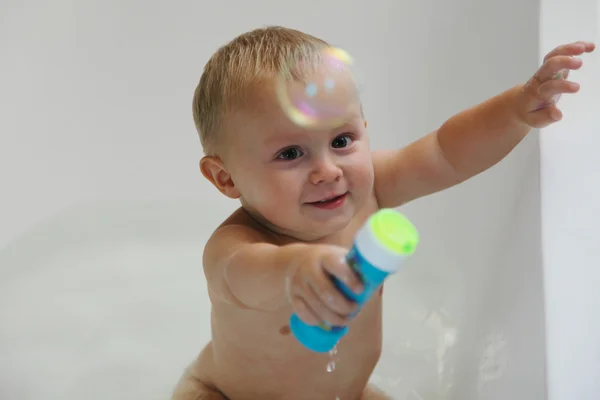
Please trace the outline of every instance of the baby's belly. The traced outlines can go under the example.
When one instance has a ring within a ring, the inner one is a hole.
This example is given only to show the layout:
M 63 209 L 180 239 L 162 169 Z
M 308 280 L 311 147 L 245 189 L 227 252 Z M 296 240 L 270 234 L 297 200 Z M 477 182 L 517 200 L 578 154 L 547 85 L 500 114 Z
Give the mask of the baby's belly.
M 211 383 L 233 400 L 256 399 L 323 400 L 335 400 L 336 396 L 344 400 L 359 399 L 380 356 L 381 350 L 381 299 L 376 295 L 363 309 L 350 325 L 348 334 L 339 342 L 335 354 L 311 352 L 298 343 L 288 329 L 289 310 L 273 315 L 253 318 L 253 323 L 247 320 L 243 327 L 238 326 L 236 331 L 232 331 L 231 318 L 224 318 L 221 322 L 217 311 L 213 317 L 212 364 L 214 368 L 211 374 Z

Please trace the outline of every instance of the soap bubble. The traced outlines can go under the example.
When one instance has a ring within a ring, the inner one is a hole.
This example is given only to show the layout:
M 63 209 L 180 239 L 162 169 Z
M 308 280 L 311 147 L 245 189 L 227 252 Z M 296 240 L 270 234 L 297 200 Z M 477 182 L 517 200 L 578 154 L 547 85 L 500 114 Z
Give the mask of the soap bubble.
M 358 91 L 351 70 L 353 60 L 347 52 L 339 48 L 331 47 L 326 47 L 322 49 L 317 67 L 313 70 L 304 69 L 300 63 L 289 65 L 287 69 L 283 71 L 277 82 L 276 91 L 277 97 L 283 110 L 293 123 L 306 128 L 322 128 L 333 127 L 344 124 L 353 108 L 359 104 Z M 302 78 L 296 80 L 298 73 L 302 74 Z

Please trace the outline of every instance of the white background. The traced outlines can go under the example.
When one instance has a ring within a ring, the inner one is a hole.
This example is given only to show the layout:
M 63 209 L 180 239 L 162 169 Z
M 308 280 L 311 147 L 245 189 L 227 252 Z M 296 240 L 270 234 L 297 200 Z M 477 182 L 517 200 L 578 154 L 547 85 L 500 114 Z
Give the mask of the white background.
M 560 124 L 547 129 L 541 134 L 542 186 L 542 219 L 548 358 L 548 385 L 551 400 L 568 399 L 595 399 L 600 391 L 600 344 L 597 339 L 600 335 L 600 319 L 596 311 L 600 306 L 600 295 L 597 287 L 600 282 L 599 263 L 597 259 L 599 233 L 596 225 L 600 219 L 600 169 L 598 165 L 598 150 L 600 143 L 598 116 L 600 109 L 600 57 L 596 54 L 592 57 L 586 57 L 586 68 L 577 74 L 577 80 L 585 84 L 578 96 L 564 101 L 562 108 L 567 118 Z M 596 0 L 578 0 L 567 7 L 560 0 L 542 0 L 540 33 L 542 50 L 549 48 L 558 41 L 577 40 L 584 37 L 600 42 L 600 3 Z
M 95 336 L 116 335 L 124 344 L 117 357 L 106 362 L 94 382 L 84 381 L 101 398 L 148 399 L 147 393 L 163 393 L 207 339 L 207 300 L 194 256 L 182 256 L 185 268 L 166 261 L 155 274 L 144 274 L 140 264 L 170 259 L 167 252 L 200 253 L 202 240 L 237 204 L 224 198 L 201 177 L 197 165 L 201 152 L 191 116 L 191 96 L 205 63 L 215 49 L 241 32 L 272 23 L 308 31 L 348 50 L 354 56 L 374 148 L 401 146 L 437 128 L 449 116 L 529 78 L 546 52 L 563 41 L 597 38 L 598 15 L 595 0 L 579 0 L 568 7 L 557 0 L 529 1 L 462 0 L 423 2 L 380 0 L 370 3 L 342 0 L 287 2 L 273 0 L 208 2 L 198 1 L 116 0 L 100 2 L 58 0 L 54 2 L 3 0 L 0 7 L 0 281 L 4 287 L 0 296 L 0 353 L 9 354 L 1 361 L 0 394 L 6 399 L 68 399 L 81 397 L 82 382 L 77 383 L 78 353 L 68 342 L 81 337 L 76 329 L 64 329 L 61 343 L 48 339 L 59 326 L 83 326 L 86 313 L 74 315 L 51 308 L 59 287 L 80 288 L 64 298 L 71 302 L 95 301 L 96 307 L 132 308 L 127 284 L 117 292 L 89 276 L 134 277 L 146 287 L 143 299 L 165 305 L 156 299 L 165 296 L 173 312 L 153 316 L 170 322 L 168 341 L 157 343 L 155 357 L 128 352 L 135 340 L 153 335 L 134 324 L 123 330 L 110 330 L 111 318 L 95 324 Z M 600 328 L 592 310 L 598 309 L 594 222 L 598 219 L 597 123 L 593 118 L 598 109 L 598 64 L 597 56 L 585 58 L 587 71 L 572 75 L 584 86 L 578 98 L 564 99 L 565 121 L 542 134 L 542 189 L 540 193 L 540 139 L 536 131 L 499 166 L 457 187 L 402 208 L 421 231 L 422 245 L 407 271 L 391 280 L 386 291 L 385 352 L 374 380 L 400 398 L 417 386 L 421 395 L 438 390 L 460 399 L 542 399 L 549 387 L 553 399 L 587 399 L 599 392 Z M 433 339 L 422 345 L 435 357 L 435 367 L 414 378 L 395 379 L 417 368 L 402 357 L 401 344 L 424 337 L 427 329 Z M 415 320 L 442 307 L 449 313 L 443 322 L 439 312 L 420 326 Z M 119 254 L 120 269 L 107 269 L 109 254 Z M 140 390 L 141 370 L 156 373 Z M 120 251 L 133 239 L 137 250 Z M 88 364 L 103 355 L 87 352 Z M 117 369 L 122 380 L 106 378 Z M 566 26 L 566 14 L 578 21 Z M 163 283 L 171 278 L 178 290 Z

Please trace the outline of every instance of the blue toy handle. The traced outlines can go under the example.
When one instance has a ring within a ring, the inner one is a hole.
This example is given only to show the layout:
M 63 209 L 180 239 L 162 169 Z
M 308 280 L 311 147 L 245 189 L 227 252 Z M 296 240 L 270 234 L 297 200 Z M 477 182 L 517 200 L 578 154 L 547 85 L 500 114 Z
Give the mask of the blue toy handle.
M 347 297 L 358 304 L 358 309 L 355 314 L 359 312 L 363 304 L 368 300 L 384 281 L 388 274 L 374 267 L 357 252 L 356 248 L 352 248 L 348 254 L 347 259 L 349 265 L 359 276 L 363 284 L 363 291 L 359 294 L 355 293 L 335 277 L 331 277 L 336 287 Z M 292 314 L 290 321 L 290 328 L 293 333 L 301 344 L 313 351 L 318 352 L 326 352 L 331 350 L 337 343 L 348 331 L 348 326 L 340 327 L 335 326 L 331 327 L 322 325 L 316 326 L 305 324 L 296 314 Z

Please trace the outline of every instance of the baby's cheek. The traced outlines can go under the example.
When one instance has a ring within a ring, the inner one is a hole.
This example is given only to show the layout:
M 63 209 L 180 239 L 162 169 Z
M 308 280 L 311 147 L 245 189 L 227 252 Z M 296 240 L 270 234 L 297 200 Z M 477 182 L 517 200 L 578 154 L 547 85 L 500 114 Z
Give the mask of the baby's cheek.
M 362 149 L 357 155 L 350 167 L 352 175 L 356 176 L 356 178 L 361 180 L 364 183 L 369 182 L 374 180 L 374 175 L 373 162 L 370 153 Z
M 283 215 L 289 213 L 292 204 L 297 204 L 296 197 L 296 188 L 292 186 L 290 182 L 298 182 L 297 179 L 283 180 L 279 177 L 272 177 L 268 184 L 260 184 L 263 182 L 257 182 L 251 189 L 255 207 L 260 210 L 263 214 L 277 219 Z
M 247 189 L 250 193 L 252 201 L 256 207 L 266 206 L 270 206 L 270 203 L 275 196 L 277 189 L 271 182 L 266 182 L 262 179 L 258 179 L 248 180 Z
M 370 158 L 363 158 L 360 163 L 358 163 L 347 171 L 347 178 L 351 183 L 354 190 L 355 194 L 359 193 L 363 196 L 368 196 L 372 191 L 374 183 L 374 173 Z

